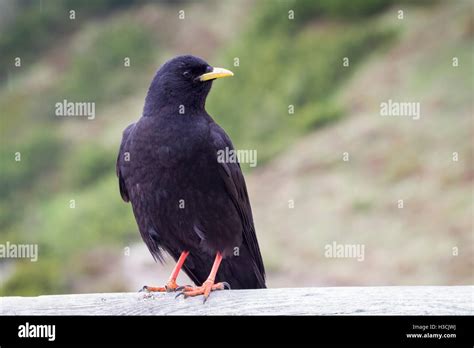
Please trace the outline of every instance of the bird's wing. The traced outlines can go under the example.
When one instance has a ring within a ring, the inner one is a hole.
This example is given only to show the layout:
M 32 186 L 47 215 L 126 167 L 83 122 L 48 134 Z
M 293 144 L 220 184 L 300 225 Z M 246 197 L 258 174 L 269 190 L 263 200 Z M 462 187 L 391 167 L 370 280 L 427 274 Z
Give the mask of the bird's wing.
M 119 182 L 119 187 L 122 198 L 125 202 L 132 202 L 132 207 L 140 233 L 143 239 L 154 259 L 163 262 L 163 256 L 159 241 L 159 234 L 157 229 L 149 218 L 148 207 L 141 202 L 140 193 L 134 192 L 133 189 L 127 189 L 126 178 L 129 180 L 132 173 L 133 173 L 130 168 L 130 162 L 126 162 L 127 153 L 129 150 L 130 143 L 132 136 L 131 134 L 135 126 L 134 122 L 123 131 L 123 135 L 116 163 L 116 172 Z
M 233 163 L 219 163 L 220 176 L 224 183 L 227 191 L 241 218 L 243 229 L 243 234 L 244 240 L 249 250 L 251 256 L 254 262 L 259 280 L 264 285 L 265 271 L 256 235 L 250 203 L 244 178 L 239 162 Z M 231 150 L 235 149 L 229 137 L 221 127 L 214 123 L 211 126 L 211 136 L 217 156 L 217 151 L 227 148 Z
M 130 124 L 123 132 L 122 140 L 117 158 L 116 167 L 116 173 L 119 180 L 119 186 L 120 192 L 122 199 L 126 202 L 130 202 L 130 197 L 126 187 L 124 177 L 122 172 L 123 168 L 123 162 L 125 159 L 126 152 L 125 148 L 130 134 L 131 129 L 133 128 L 135 124 Z

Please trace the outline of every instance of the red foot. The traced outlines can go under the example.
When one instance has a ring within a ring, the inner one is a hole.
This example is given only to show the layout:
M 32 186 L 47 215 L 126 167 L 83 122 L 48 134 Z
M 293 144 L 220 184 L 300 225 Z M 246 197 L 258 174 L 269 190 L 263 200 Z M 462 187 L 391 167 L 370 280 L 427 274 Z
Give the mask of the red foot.
M 203 303 L 205 303 L 209 296 L 212 291 L 220 290 L 224 290 L 226 288 L 230 289 L 230 285 L 226 282 L 214 283 L 214 281 L 207 279 L 201 286 L 197 287 L 185 286 L 178 288 L 175 290 L 180 291 L 176 297 L 182 296 L 183 294 L 184 298 L 197 296 L 202 295 L 204 296 Z
M 174 292 L 179 288 L 180 288 L 176 283 L 176 281 L 170 280 L 164 287 L 146 286 L 146 285 L 139 291 L 142 292 Z

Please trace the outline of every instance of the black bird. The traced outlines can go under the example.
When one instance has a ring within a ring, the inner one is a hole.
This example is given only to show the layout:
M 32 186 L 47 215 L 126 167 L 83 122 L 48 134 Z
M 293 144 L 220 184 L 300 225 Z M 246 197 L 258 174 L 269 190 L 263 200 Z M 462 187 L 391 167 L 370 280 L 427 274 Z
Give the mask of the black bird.
M 136 221 L 141 235 L 154 259 L 163 261 L 162 252 L 167 252 L 178 262 L 165 287 L 144 286 L 143 291 L 180 291 L 186 297 L 204 294 L 204 302 L 212 290 L 220 290 L 228 286 L 234 289 L 265 288 L 265 271 L 255 232 L 251 208 L 243 175 L 239 163 L 223 163 L 218 160 L 218 150 L 229 151 L 234 149 L 230 138 L 205 110 L 205 101 L 215 79 L 234 75 L 230 70 L 212 67 L 202 59 L 189 55 L 175 57 L 162 65 L 153 78 L 146 97 L 142 117 L 124 130 L 116 166 L 121 196 L 125 202 L 131 202 Z M 175 283 L 181 267 L 197 286 L 180 287 Z

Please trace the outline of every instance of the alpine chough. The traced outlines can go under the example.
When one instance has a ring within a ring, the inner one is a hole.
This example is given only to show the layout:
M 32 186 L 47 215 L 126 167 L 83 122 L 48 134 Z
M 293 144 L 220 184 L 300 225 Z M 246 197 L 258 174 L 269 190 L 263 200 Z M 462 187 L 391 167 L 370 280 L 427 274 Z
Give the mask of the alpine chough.
M 163 251 L 168 252 L 177 263 L 165 287 L 143 286 L 144 291 L 180 291 L 185 297 L 203 295 L 205 302 L 211 291 L 227 288 L 242 289 L 265 288 L 265 271 L 255 231 L 251 208 L 244 178 L 238 161 L 225 163 L 217 159 L 219 150 L 229 151 L 234 149 L 230 138 L 205 110 L 206 98 L 215 79 L 234 75 L 230 70 L 213 67 L 198 57 L 186 55 L 176 57 L 163 64 L 153 78 L 146 97 L 142 117 L 124 130 L 116 166 L 120 192 L 124 202 L 130 202 L 141 236 L 155 260 L 163 261 Z M 175 282 L 181 267 L 196 285 L 179 287 Z

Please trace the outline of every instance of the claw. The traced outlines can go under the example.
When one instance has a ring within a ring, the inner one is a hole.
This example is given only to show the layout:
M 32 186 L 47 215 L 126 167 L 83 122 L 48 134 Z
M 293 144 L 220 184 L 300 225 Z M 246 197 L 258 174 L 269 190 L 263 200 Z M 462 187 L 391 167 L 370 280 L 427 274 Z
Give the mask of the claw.
M 144 286 L 140 289 L 139 288 L 138 292 L 148 292 L 148 288 L 146 285 Z
M 182 295 L 186 298 L 186 296 L 184 292 L 185 291 L 180 291 L 175 297 L 175 299 Z
M 231 287 L 229 283 L 225 282 L 221 282 L 222 286 L 223 284 L 223 289 L 224 289 L 228 288 L 226 289 L 231 290 Z
M 176 291 L 182 291 L 188 289 L 192 289 L 192 286 L 190 285 L 187 285 L 183 286 L 179 286 L 179 287 L 174 290 Z

